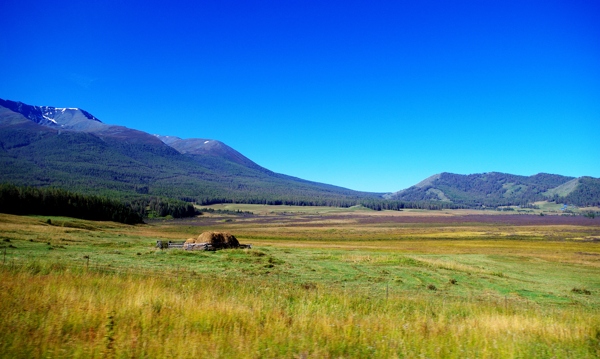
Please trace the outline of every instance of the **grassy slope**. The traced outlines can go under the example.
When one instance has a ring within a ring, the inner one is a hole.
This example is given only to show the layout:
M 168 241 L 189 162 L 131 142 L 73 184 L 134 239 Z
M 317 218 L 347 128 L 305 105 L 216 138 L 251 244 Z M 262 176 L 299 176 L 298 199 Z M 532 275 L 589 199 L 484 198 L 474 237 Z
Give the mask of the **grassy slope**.
M 569 181 L 557 187 L 551 189 L 545 192 L 544 195 L 551 197 L 555 195 L 557 195 L 561 197 L 566 197 L 569 193 L 573 192 L 579 183 L 579 178 L 575 178 L 575 179 Z
M 308 212 L 272 217 L 238 217 L 227 223 L 216 217 L 206 217 L 194 222 L 165 222 L 135 227 L 106 222 L 93 222 L 63 218 L 32 217 L 0 215 L 1 235 L 7 254 L 1 270 L 0 311 L 0 352 L 10 356 L 37 357 L 49 355 L 89 357 L 121 356 L 234 357 L 418 357 L 595 357 L 600 354 L 600 247 L 590 238 L 600 238 L 600 226 L 521 226 L 469 223 L 452 225 L 380 223 L 360 226 L 341 213 L 326 217 Z M 213 252 L 156 251 L 152 246 L 157 239 L 178 240 L 208 229 L 232 231 L 243 243 L 252 242 L 256 249 Z M 588 290 L 590 295 L 572 292 L 573 287 Z

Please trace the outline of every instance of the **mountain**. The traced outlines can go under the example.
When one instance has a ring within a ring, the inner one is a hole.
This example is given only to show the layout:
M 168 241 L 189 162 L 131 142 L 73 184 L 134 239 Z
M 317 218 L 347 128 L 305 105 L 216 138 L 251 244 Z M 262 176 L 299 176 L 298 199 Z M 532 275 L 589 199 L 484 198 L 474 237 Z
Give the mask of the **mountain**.
M 33 106 L 18 102 L 0 99 L 0 182 L 41 187 L 53 186 L 83 193 L 107 195 L 125 199 L 134 199 L 146 196 L 160 196 L 205 204 L 230 201 L 252 203 L 347 206 L 361 204 L 377 209 L 398 209 L 412 206 L 409 202 L 421 202 L 415 206 L 421 208 L 492 207 L 507 205 L 526 205 L 535 201 L 548 200 L 578 205 L 600 205 L 600 179 L 589 177 L 576 178 L 542 173 L 532 176 L 521 176 L 496 172 L 467 175 L 444 173 L 436 174 L 407 189 L 391 194 L 360 192 L 276 173 L 260 166 L 234 149 L 219 141 L 211 139 L 183 139 L 171 136 L 153 135 L 137 130 L 104 123 L 90 113 L 78 108 L 58 108 L 47 106 Z
M 478 207 L 482 206 L 491 207 L 510 205 L 526 205 L 537 201 L 550 200 L 583 206 L 600 204 L 600 179 L 589 177 L 578 178 L 542 173 L 531 176 L 523 176 L 494 172 L 466 175 L 447 173 L 436 174 L 411 187 L 386 196 L 389 199 L 405 201 L 434 201 L 447 202 L 470 207 Z
M 59 131 L 69 131 L 87 133 L 93 134 L 100 138 L 122 140 L 128 143 L 133 143 L 160 144 L 158 139 L 144 132 L 124 127 L 105 124 L 95 117 L 86 111 L 76 108 L 58 108 L 47 106 L 33 106 L 18 102 L 0 99 L 0 110 L 4 110 L 0 115 L 0 123 L 6 124 L 8 117 L 13 125 L 29 121 L 47 128 Z
M 98 194 L 130 198 L 142 195 L 151 195 L 188 200 L 206 204 L 225 201 L 235 201 L 253 203 L 279 203 L 317 205 L 352 205 L 363 199 L 380 199 L 382 194 L 353 191 L 345 188 L 305 180 L 272 172 L 258 165 L 222 142 L 209 139 L 183 139 L 167 136 L 157 136 L 125 127 L 105 124 L 86 111 L 76 108 L 58 108 L 46 106 L 33 106 L 18 102 L 0 99 L 0 182 L 8 182 L 19 185 L 54 186 L 85 193 Z
M 273 174 L 274 173 L 258 165 L 234 149 L 219 141 L 208 139 L 183 139 L 173 136 L 154 135 L 163 142 L 176 150 L 180 153 L 196 159 L 201 162 L 205 155 L 218 158 L 232 162 L 246 167 Z

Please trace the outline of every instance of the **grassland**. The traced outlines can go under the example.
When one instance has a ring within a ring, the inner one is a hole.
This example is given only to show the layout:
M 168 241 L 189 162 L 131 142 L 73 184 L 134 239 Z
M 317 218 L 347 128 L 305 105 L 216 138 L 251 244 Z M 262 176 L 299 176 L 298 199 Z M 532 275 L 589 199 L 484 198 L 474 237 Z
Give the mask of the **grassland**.
M 291 214 L 321 214 L 344 213 L 354 212 L 358 211 L 375 213 L 375 211 L 362 206 L 355 206 L 346 208 L 319 206 L 303 206 L 281 205 L 259 205 L 232 203 L 228 203 L 224 204 L 216 204 L 205 206 L 198 206 L 198 208 L 207 208 L 216 210 L 250 212 L 260 215 Z
M 600 356 L 600 219 L 527 216 L 479 216 L 465 212 L 374 212 L 356 208 L 351 210 L 286 208 L 242 208 L 258 215 L 207 215 L 191 220 L 158 221 L 136 226 L 53 217 L 25 217 L 0 214 L 0 276 L 0 356 L 5 357 L 145 357 L 326 358 L 375 357 L 522 358 L 527 357 L 594 358 Z M 228 230 L 244 243 L 253 243 L 253 249 L 194 252 L 154 249 L 155 240 L 182 240 L 206 230 Z
M 482 210 L 478 210 L 472 209 L 435 211 L 416 209 L 404 209 L 401 211 L 375 211 L 362 206 L 355 206 L 348 208 L 313 206 L 261 205 L 230 203 L 225 204 L 217 204 L 205 206 L 197 206 L 197 208 L 211 208 L 216 210 L 250 212 L 259 215 L 300 214 L 337 214 L 358 212 L 378 216 L 412 216 L 421 214 L 429 217 L 443 215 L 451 215 L 482 214 Z M 564 204 L 545 201 L 534 202 L 537 208 L 522 208 L 518 206 L 511 206 L 499 207 L 506 209 L 510 208 L 516 214 L 522 214 L 577 215 L 583 214 L 587 212 L 600 212 L 600 207 L 586 207 L 568 206 L 564 212 Z M 494 214 L 505 215 L 507 211 L 499 211 L 490 208 L 483 213 L 491 215 Z

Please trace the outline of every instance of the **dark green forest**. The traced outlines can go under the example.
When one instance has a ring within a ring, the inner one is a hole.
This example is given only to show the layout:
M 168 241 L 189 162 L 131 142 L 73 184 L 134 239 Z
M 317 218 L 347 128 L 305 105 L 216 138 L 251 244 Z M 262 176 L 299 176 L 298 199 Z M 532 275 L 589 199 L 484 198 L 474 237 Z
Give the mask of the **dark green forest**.
M 128 206 L 141 216 L 145 218 L 169 217 L 178 218 L 191 217 L 197 215 L 198 213 L 192 204 L 179 200 L 148 196 L 146 197 L 141 197 L 127 202 Z
M 0 184 L 0 212 L 5 213 L 23 215 L 39 215 L 62 216 L 92 220 L 121 222 L 127 224 L 135 224 L 142 223 L 142 216 L 129 206 L 118 201 L 112 200 L 105 197 L 83 195 L 56 188 L 48 188 L 44 189 L 29 187 L 20 187 L 9 184 Z
M 45 188 L 23 187 L 10 184 L 0 184 L 0 213 L 65 216 L 84 219 L 106 221 L 114 221 L 129 224 L 142 223 L 143 218 L 165 217 L 170 216 L 174 218 L 190 217 L 198 214 L 193 205 L 183 201 L 172 199 L 148 196 L 140 197 L 130 201 L 122 201 L 102 196 L 88 195 L 67 191 L 59 188 Z

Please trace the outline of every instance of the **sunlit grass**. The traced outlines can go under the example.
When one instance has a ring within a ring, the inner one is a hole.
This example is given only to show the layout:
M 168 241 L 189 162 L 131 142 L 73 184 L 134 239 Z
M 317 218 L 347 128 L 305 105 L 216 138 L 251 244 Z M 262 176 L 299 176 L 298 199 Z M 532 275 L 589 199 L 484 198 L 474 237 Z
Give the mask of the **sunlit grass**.
M 599 354 L 598 337 L 600 313 L 589 306 L 561 307 L 541 307 L 524 301 L 487 298 L 473 298 L 467 301 L 452 300 L 433 291 L 413 293 L 373 293 L 353 292 L 346 289 L 293 283 L 283 284 L 260 278 L 251 278 L 242 283 L 218 276 L 167 278 L 163 276 L 147 276 L 114 274 L 40 265 L 35 268 L 0 268 L 2 280 L 0 325 L 3 329 L 0 350 L 6 355 L 13 357 L 40 357 L 50 355 L 76 357 L 249 357 L 271 358 L 300 356 L 325 358 L 374 356 L 385 357 L 494 357 L 594 357 Z
M 446 357 L 453 358 L 476 357 L 500 358 L 523 357 L 597 357 L 600 353 L 600 243 L 572 238 L 599 235 L 597 226 L 518 226 L 479 224 L 436 226 L 382 224 L 359 226 L 352 223 L 327 226 L 291 220 L 295 226 L 285 227 L 269 222 L 263 224 L 227 222 L 218 225 L 178 226 L 174 221 L 138 226 L 57 218 L 0 215 L 0 351 L 3 357 L 228 357 L 233 358 Z M 153 248 L 156 240 L 181 239 L 210 228 L 232 232 L 244 243 L 252 243 L 255 249 L 208 252 L 163 251 Z

